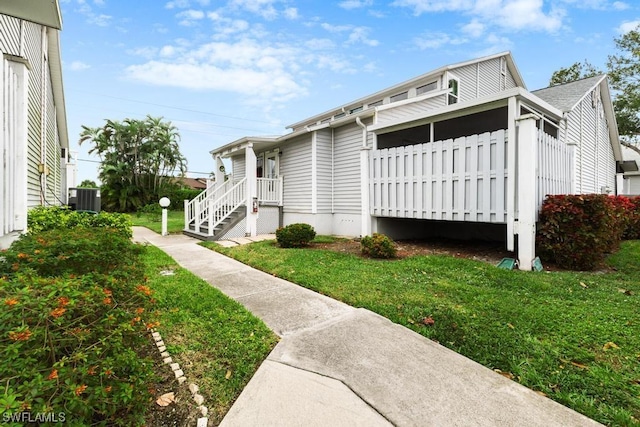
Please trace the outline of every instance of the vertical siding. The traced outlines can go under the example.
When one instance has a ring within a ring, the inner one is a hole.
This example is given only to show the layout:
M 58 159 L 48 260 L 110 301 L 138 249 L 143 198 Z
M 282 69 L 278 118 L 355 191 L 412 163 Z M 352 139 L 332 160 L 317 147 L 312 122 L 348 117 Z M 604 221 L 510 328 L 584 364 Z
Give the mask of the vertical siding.
M 21 55 L 20 54 L 20 19 L 15 18 L 4 15 L 0 15 L 0 50 L 1 52 L 17 56 Z
M 47 71 L 45 89 L 47 94 L 46 113 L 46 158 L 45 162 L 47 166 L 46 185 L 46 192 L 45 196 L 46 204 L 51 205 L 57 205 L 61 204 L 60 197 L 61 174 L 60 167 L 60 144 L 57 132 L 54 101 L 50 75 Z
M 331 213 L 332 201 L 332 186 L 333 182 L 332 177 L 332 129 L 324 129 L 317 132 L 317 139 L 316 143 L 317 151 L 317 210 L 318 213 Z
M 311 171 L 312 167 L 311 160 L 311 133 L 294 139 L 282 147 L 283 156 L 280 159 L 280 173 L 283 177 L 284 182 L 283 184 L 284 212 L 311 213 L 311 205 L 312 193 L 311 189 L 312 181 Z
M 360 167 L 360 151 L 362 144 L 362 129 L 356 124 L 348 124 L 334 130 L 334 213 L 345 214 L 361 214 L 361 190 Z
M 599 131 L 600 135 L 599 140 L 598 151 L 599 175 L 598 180 L 601 186 L 607 187 L 610 192 L 615 192 L 616 178 L 615 179 L 616 169 L 616 164 L 609 134 L 607 120 L 602 104 L 601 100 L 599 100 L 599 113 L 600 117 L 599 124 Z

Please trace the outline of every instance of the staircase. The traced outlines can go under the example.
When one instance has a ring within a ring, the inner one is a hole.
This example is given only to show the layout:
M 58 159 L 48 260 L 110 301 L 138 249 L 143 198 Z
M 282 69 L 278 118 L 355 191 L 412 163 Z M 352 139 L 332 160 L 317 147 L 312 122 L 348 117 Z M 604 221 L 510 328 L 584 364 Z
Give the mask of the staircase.
M 196 230 L 195 221 L 191 221 L 183 231 L 183 234 L 202 240 L 209 241 L 214 241 L 219 239 L 219 237 L 225 233 L 246 217 L 246 209 L 245 205 L 241 205 L 226 216 L 226 218 L 220 222 L 213 229 L 213 235 L 209 236 L 209 221 L 206 220 L 200 224 L 199 229 Z
M 196 238 L 210 241 L 217 240 L 246 216 L 246 178 L 236 183 L 229 181 L 217 188 L 209 188 L 191 201 L 185 201 L 185 227 L 182 233 Z

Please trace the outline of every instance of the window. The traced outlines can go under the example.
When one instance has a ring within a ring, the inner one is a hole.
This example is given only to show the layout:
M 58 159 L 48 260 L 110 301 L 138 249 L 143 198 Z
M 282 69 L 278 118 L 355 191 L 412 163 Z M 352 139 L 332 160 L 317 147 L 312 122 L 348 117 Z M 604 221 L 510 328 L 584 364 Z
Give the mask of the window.
M 451 90 L 448 96 L 448 103 L 449 105 L 457 103 L 459 98 L 459 80 L 455 78 L 450 78 L 448 81 L 448 88 Z
M 417 96 L 425 93 L 433 91 L 437 89 L 437 81 L 435 81 L 422 86 L 421 86 L 416 89 L 416 94 Z
M 335 115 L 334 114 L 334 119 L 337 119 L 345 116 L 347 114 L 344 112 L 340 113 L 339 113 Z
M 408 97 L 408 92 L 407 91 L 391 96 L 390 98 L 390 102 L 395 102 L 407 99 Z
M 383 100 L 379 100 L 375 102 L 373 102 L 368 104 L 368 108 L 371 108 L 382 105 L 383 104 Z
M 363 110 L 363 107 L 361 106 L 359 107 L 357 107 L 349 110 L 349 113 L 352 114 L 359 112 Z

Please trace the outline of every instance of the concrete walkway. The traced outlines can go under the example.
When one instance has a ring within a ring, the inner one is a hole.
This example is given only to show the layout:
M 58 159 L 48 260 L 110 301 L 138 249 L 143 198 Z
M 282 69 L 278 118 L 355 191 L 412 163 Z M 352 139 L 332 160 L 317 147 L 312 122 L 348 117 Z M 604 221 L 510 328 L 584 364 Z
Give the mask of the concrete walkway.
M 268 325 L 282 339 L 260 367 L 222 422 L 221 426 L 463 426 L 594 426 L 599 424 L 403 327 L 367 310 L 355 308 L 254 269 L 198 245 L 197 240 L 181 235 L 161 236 L 144 228 L 134 227 L 134 240 L 157 246 L 186 268 L 243 305 Z

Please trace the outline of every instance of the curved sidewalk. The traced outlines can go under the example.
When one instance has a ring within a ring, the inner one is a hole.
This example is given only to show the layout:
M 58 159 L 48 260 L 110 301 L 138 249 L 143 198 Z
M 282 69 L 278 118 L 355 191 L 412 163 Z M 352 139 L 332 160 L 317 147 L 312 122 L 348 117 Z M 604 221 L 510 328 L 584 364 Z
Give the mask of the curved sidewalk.
M 480 426 L 595 426 L 599 424 L 512 381 L 414 332 L 365 309 L 358 309 L 257 270 L 198 245 L 198 240 L 182 235 L 161 236 L 145 228 L 134 227 L 134 240 L 158 246 L 181 265 L 242 304 L 282 338 L 252 378 L 223 421 L 221 426 Z

